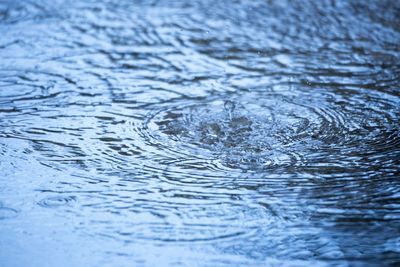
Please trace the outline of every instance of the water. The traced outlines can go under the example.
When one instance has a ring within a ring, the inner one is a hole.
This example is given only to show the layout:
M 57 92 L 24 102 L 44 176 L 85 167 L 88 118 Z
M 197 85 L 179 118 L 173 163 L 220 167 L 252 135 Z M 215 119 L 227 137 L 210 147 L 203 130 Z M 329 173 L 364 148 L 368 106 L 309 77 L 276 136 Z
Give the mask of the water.
M 400 3 L 396 1 L 128 1 L 105 0 L 99 1 L 2 1 L 0 7 L 0 266 L 348 266 L 394 266 L 400 263 Z

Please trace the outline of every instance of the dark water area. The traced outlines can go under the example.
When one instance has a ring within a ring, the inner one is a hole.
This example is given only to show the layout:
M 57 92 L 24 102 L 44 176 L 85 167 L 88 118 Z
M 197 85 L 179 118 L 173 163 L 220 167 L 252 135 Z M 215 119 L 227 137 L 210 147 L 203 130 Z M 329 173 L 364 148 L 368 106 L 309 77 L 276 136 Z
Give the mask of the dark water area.
M 0 0 L 0 266 L 399 266 L 400 257 L 400 0 L 252 1 L 170 1 L 166 0 L 130 1 Z

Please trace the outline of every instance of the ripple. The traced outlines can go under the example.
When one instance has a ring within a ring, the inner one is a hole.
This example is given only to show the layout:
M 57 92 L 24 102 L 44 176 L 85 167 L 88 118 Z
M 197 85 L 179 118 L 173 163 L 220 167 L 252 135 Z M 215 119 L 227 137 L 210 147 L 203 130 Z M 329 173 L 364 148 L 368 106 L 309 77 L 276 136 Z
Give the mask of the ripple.
M 246 93 L 239 95 L 230 95 L 191 101 L 176 102 L 149 114 L 142 129 L 143 136 L 150 145 L 166 150 L 177 157 L 209 160 L 206 164 L 223 165 L 228 168 L 258 171 L 262 169 L 305 166 L 324 157 L 340 161 L 343 166 L 348 162 L 343 156 L 355 155 L 365 149 L 363 142 L 369 142 L 388 146 L 387 151 L 398 143 L 398 127 L 396 126 L 398 110 L 396 106 L 398 99 L 393 103 L 382 103 L 388 111 L 369 110 L 369 119 L 364 118 L 365 106 L 358 98 L 369 97 L 360 93 L 343 90 L 343 94 L 353 92 L 352 99 L 347 99 L 349 106 L 342 106 L 345 102 L 329 92 L 316 91 L 311 95 L 303 91 L 266 92 Z M 392 132 L 389 139 L 385 139 L 385 132 Z M 377 128 L 374 133 L 369 131 L 373 124 Z
M 18 211 L 12 208 L 11 208 L 0 206 L 0 220 L 10 219 L 14 218 L 18 216 Z
M 37 203 L 39 206 L 47 208 L 56 208 L 64 206 L 69 205 L 77 199 L 73 196 L 65 196 L 67 197 L 59 196 L 55 196 L 53 197 L 48 197 L 41 200 Z
M 4 24 L 4 23 L 9 24 L 17 23 L 25 20 L 38 18 L 42 17 L 40 13 L 44 13 L 44 8 L 38 3 L 27 1 L 23 3 L 12 1 L 3 1 L 0 4 L 0 22 Z
M 36 204 L 23 215 L 26 220 L 10 220 L 12 228 L 31 234 L 28 240 L 48 235 L 45 225 L 53 220 L 55 210 L 62 227 L 70 225 L 66 219 L 73 221 L 74 235 L 86 234 L 85 241 L 104 244 L 101 248 L 87 245 L 82 251 L 88 255 L 113 255 L 116 263 L 125 255 L 128 260 L 150 259 L 148 255 L 166 255 L 173 265 L 196 265 L 199 261 L 209 266 L 266 265 L 269 257 L 287 261 L 291 264 L 312 265 L 316 259 L 328 265 L 388 265 L 399 258 L 395 237 L 399 232 L 400 99 L 399 88 L 399 1 L 328 0 L 314 1 L 180 1 L 158 0 L 124 1 L 104 0 L 88 1 L 8 0 L 0 2 L 0 166 L 6 167 L 0 182 L 8 202 Z M 73 237 L 54 223 L 58 244 L 69 249 Z M 0 219 L 14 218 L 18 211 L 0 204 Z M 176 254 L 182 247 L 197 252 Z
M 150 227 L 143 228 L 139 225 L 135 226 L 126 226 L 124 231 L 119 232 L 120 236 L 128 240 L 137 239 L 162 242 L 194 243 L 201 242 L 215 242 L 219 240 L 230 239 L 240 239 L 246 236 L 254 235 L 258 224 L 261 223 L 266 227 L 273 224 L 276 224 L 263 208 L 249 207 L 231 203 L 220 203 L 216 205 L 204 204 L 198 207 L 188 206 L 177 207 L 176 211 L 172 212 L 168 206 L 168 209 L 156 205 L 152 206 L 153 214 L 165 219 L 160 223 L 154 222 L 150 223 Z M 133 231 L 126 231 L 131 228 Z M 241 220 L 246 217 L 245 221 Z

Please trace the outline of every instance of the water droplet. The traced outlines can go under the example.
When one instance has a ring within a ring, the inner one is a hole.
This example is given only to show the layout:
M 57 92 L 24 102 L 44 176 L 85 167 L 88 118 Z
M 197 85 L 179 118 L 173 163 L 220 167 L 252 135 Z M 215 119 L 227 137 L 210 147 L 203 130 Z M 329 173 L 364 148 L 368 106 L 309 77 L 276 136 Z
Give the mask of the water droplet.
M 226 100 L 224 103 L 224 108 L 226 112 L 227 112 L 230 119 L 231 120 L 236 106 L 234 102 L 230 100 Z

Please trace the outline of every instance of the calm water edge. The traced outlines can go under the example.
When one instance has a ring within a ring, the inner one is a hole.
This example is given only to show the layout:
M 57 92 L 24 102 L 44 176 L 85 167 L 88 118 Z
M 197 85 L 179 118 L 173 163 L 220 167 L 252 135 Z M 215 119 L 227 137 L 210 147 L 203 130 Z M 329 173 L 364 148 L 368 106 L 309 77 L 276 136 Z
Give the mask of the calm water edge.
M 198 0 L 194 1 L 160 0 L 0 0 L 0 266 L 257 266 L 400 266 L 400 1 L 396 0 L 253 0 Z

